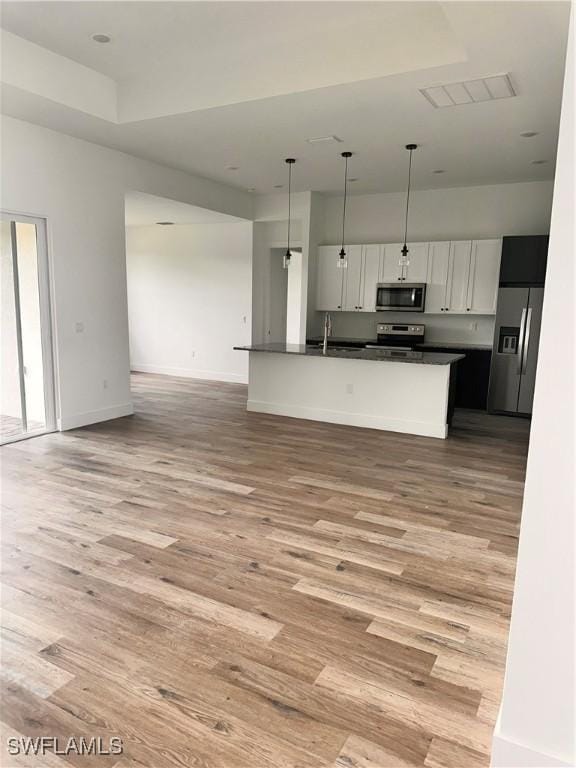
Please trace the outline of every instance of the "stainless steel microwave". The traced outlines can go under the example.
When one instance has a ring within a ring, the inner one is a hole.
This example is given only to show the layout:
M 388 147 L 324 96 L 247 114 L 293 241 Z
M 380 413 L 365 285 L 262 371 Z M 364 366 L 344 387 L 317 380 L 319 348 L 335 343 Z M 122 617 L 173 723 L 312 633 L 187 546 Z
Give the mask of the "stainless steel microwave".
M 377 285 L 376 308 L 377 311 L 390 311 L 423 312 L 425 305 L 426 284 L 422 283 L 381 283 Z

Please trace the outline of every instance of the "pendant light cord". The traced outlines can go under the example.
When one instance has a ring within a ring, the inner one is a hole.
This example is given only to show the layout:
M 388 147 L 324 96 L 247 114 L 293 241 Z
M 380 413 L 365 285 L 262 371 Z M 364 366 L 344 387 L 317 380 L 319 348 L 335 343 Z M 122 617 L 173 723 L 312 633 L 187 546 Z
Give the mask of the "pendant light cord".
M 409 208 L 411 185 L 411 178 L 412 156 L 413 150 L 417 148 L 417 144 L 410 144 L 405 146 L 409 151 L 409 156 L 408 179 L 406 203 L 405 216 L 405 228 L 403 253 L 407 254 L 408 251 L 407 246 L 408 218 L 409 218 Z
M 290 241 L 291 219 L 291 183 L 292 163 L 287 161 L 289 170 L 288 187 L 288 213 L 287 236 L 287 249 L 286 256 L 290 259 Z
M 410 189 L 411 183 L 412 150 L 410 150 L 409 159 L 408 179 L 407 194 L 406 202 L 405 219 L 405 225 L 404 246 L 406 246 L 407 242 L 408 221 L 409 211 Z
M 346 217 L 347 195 L 347 181 L 348 159 L 352 156 L 352 152 L 343 152 L 342 155 L 345 159 L 344 187 L 343 209 L 342 222 L 342 244 L 341 249 L 340 256 L 343 260 L 346 254 L 344 249 L 345 243 L 345 223 Z

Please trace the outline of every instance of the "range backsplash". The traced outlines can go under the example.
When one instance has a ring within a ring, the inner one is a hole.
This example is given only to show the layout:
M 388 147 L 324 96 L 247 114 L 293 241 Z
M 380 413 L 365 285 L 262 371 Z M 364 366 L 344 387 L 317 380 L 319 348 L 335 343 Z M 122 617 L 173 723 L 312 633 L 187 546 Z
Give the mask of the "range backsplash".
M 332 312 L 331 317 L 334 336 L 349 338 L 376 338 L 376 326 L 377 322 L 408 323 L 412 322 L 426 325 L 426 341 L 435 341 L 492 345 L 494 329 L 494 316 L 476 315 L 431 315 L 423 313 L 406 313 L 380 312 L 376 313 Z M 323 333 L 324 312 L 315 312 L 309 334 L 317 336 Z

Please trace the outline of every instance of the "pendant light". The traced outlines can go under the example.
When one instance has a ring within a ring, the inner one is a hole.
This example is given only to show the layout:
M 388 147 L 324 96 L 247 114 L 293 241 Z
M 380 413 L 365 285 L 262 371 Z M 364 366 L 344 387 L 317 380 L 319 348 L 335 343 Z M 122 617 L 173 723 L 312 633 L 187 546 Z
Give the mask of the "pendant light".
M 347 192 L 348 170 L 348 159 L 352 156 L 352 152 L 347 151 L 340 154 L 345 160 L 344 187 L 343 205 L 342 224 L 342 242 L 337 265 L 340 268 L 347 268 L 347 263 L 345 247 L 345 224 L 346 214 Z
M 407 144 L 405 147 L 409 152 L 408 180 L 405 217 L 405 224 L 404 243 L 401 252 L 402 256 L 399 265 L 404 266 L 409 264 L 407 257 L 409 252 L 407 245 L 408 219 L 409 209 L 410 193 L 411 179 L 412 157 L 413 151 L 417 149 L 417 144 Z
M 290 237 L 291 233 L 291 184 L 292 166 L 297 161 L 293 158 L 288 158 L 284 161 L 288 166 L 288 213 L 287 236 L 287 249 L 284 258 L 283 266 L 286 270 L 289 267 L 291 260 Z

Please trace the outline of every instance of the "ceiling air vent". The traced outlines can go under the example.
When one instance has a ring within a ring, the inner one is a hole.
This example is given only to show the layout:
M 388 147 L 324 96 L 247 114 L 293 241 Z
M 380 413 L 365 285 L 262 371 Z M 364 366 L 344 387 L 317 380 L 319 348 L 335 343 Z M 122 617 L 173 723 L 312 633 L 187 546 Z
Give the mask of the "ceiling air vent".
M 424 97 L 436 108 L 449 107 L 514 97 L 516 94 L 508 74 L 502 74 L 478 79 L 419 89 Z

